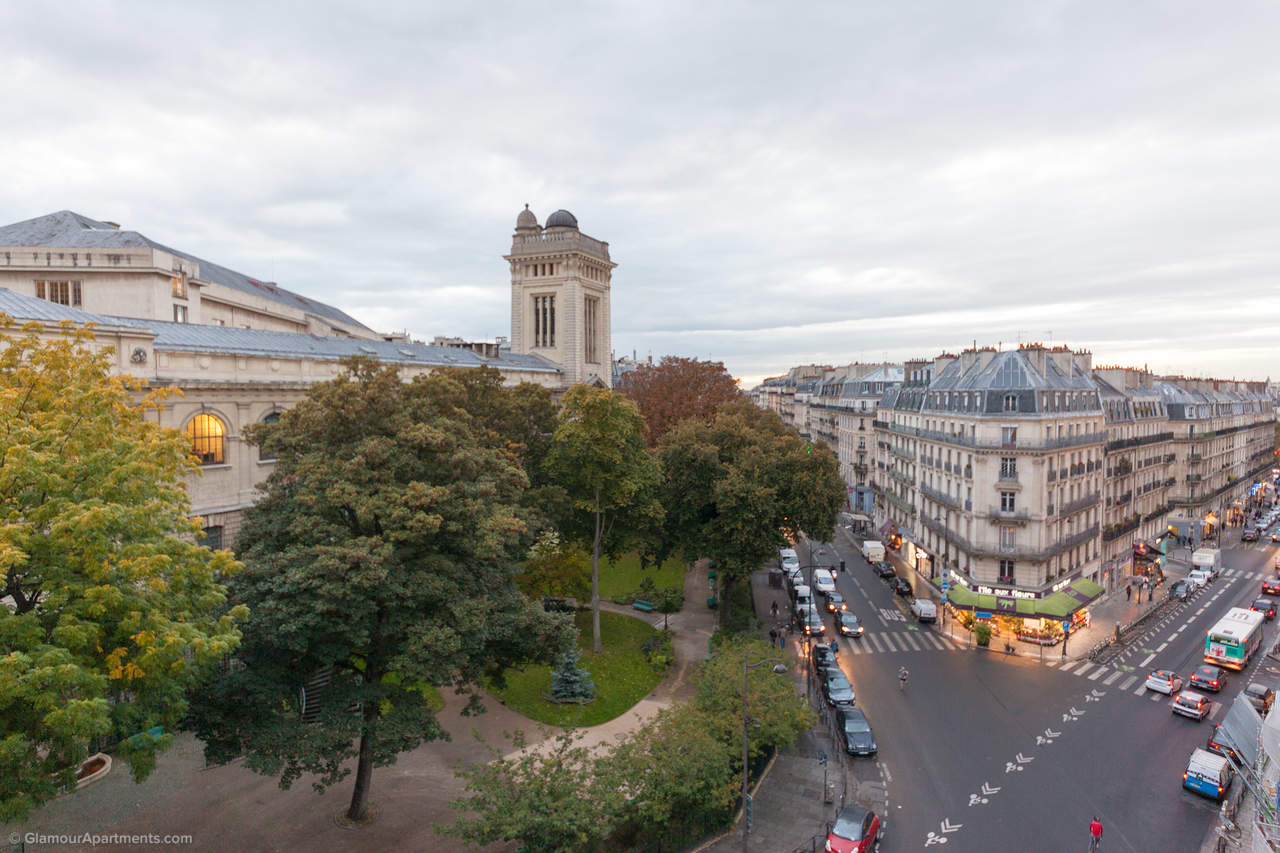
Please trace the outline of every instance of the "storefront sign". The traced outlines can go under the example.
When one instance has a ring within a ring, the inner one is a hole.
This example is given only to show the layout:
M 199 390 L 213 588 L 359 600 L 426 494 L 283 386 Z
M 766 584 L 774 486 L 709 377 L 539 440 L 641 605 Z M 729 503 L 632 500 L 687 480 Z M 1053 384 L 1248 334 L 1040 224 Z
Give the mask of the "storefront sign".
M 1032 591 L 1019 590 L 1001 587 L 993 587 L 985 585 L 979 585 L 973 590 L 979 594 L 1001 596 L 1024 599 L 1035 599 L 1040 596 Z

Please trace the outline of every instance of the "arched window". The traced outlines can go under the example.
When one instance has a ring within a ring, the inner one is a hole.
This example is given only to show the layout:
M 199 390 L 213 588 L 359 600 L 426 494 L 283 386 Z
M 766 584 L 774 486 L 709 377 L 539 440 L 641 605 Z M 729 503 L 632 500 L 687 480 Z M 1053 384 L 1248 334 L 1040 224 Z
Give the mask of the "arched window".
M 1004 395 L 1003 405 L 1006 412 L 1018 412 L 1018 395 L 1013 393 L 1009 393 Z
M 259 447 L 259 457 L 260 461 L 272 461 L 276 458 L 274 454 L 262 447 Z M 263 423 L 278 423 L 280 416 L 280 412 L 270 412 L 262 420 Z
M 208 414 L 198 414 L 187 424 L 185 432 L 191 442 L 192 454 L 197 457 L 202 465 L 224 464 L 225 460 L 225 426 L 219 418 Z

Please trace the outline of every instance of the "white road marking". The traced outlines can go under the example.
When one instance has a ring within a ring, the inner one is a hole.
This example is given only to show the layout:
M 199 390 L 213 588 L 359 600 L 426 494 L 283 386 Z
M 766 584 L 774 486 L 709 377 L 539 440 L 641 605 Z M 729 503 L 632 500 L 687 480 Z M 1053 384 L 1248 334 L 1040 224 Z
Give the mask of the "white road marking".
M 1121 683 L 1118 689 L 1123 690 L 1127 690 L 1138 678 L 1138 676 L 1130 675 Z
M 1090 681 L 1096 680 L 1103 674 L 1107 671 L 1107 668 L 1100 666 L 1096 672 L 1089 676 Z
M 1153 652 L 1145 659 L 1139 664 L 1139 667 L 1146 667 L 1153 660 L 1157 653 Z

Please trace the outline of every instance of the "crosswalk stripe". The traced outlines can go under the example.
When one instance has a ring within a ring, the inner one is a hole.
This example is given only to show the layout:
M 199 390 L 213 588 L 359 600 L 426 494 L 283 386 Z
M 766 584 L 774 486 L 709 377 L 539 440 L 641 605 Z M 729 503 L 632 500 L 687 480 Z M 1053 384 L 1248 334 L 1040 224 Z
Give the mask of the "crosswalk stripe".
M 864 637 L 865 640 L 870 640 L 875 648 L 871 651 L 878 652 L 884 651 L 882 635 L 878 634 L 872 634 Z
M 921 647 L 917 643 L 914 635 L 910 633 L 898 634 L 898 641 L 904 645 L 910 645 L 914 651 L 920 651 Z
M 1107 685 L 1111 685 L 1123 674 L 1123 670 L 1115 670 L 1114 673 L 1106 678 L 1103 683 Z
M 1075 667 L 1079 665 L 1080 661 L 1069 661 L 1069 662 L 1060 666 L 1060 671 L 1069 672 Z
M 939 638 L 935 634 L 929 633 L 924 635 L 933 646 L 937 649 L 945 649 L 947 648 Z
M 1094 664 L 1087 662 L 1083 662 L 1073 673 L 1078 676 L 1083 677 L 1090 671 Z
M 1095 672 L 1089 676 L 1089 680 L 1096 681 L 1099 677 L 1107 672 L 1108 668 L 1104 666 L 1099 666 L 1096 672 Z
M 1131 675 L 1122 682 L 1119 688 L 1121 690 L 1126 690 L 1137 680 L 1138 676 L 1134 675 Z
M 1056 667 L 1061 663 L 1060 659 L 1055 658 L 1050 660 L 1046 661 L 1044 665 L 1048 667 Z
M 891 634 L 885 634 L 881 636 L 884 643 L 888 648 L 888 651 L 898 651 Z

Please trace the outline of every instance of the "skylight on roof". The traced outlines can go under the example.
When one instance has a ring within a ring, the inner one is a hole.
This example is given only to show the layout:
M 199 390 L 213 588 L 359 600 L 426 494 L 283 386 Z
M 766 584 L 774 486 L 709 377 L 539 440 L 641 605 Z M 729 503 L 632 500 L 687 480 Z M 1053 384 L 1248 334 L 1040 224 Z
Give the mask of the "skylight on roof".
M 369 346 L 364 345 L 360 345 L 359 348 L 362 352 L 369 354 L 376 354 L 376 350 Z
M 411 350 L 403 348 L 399 348 L 398 351 L 401 354 L 407 357 L 413 357 L 415 353 Z

